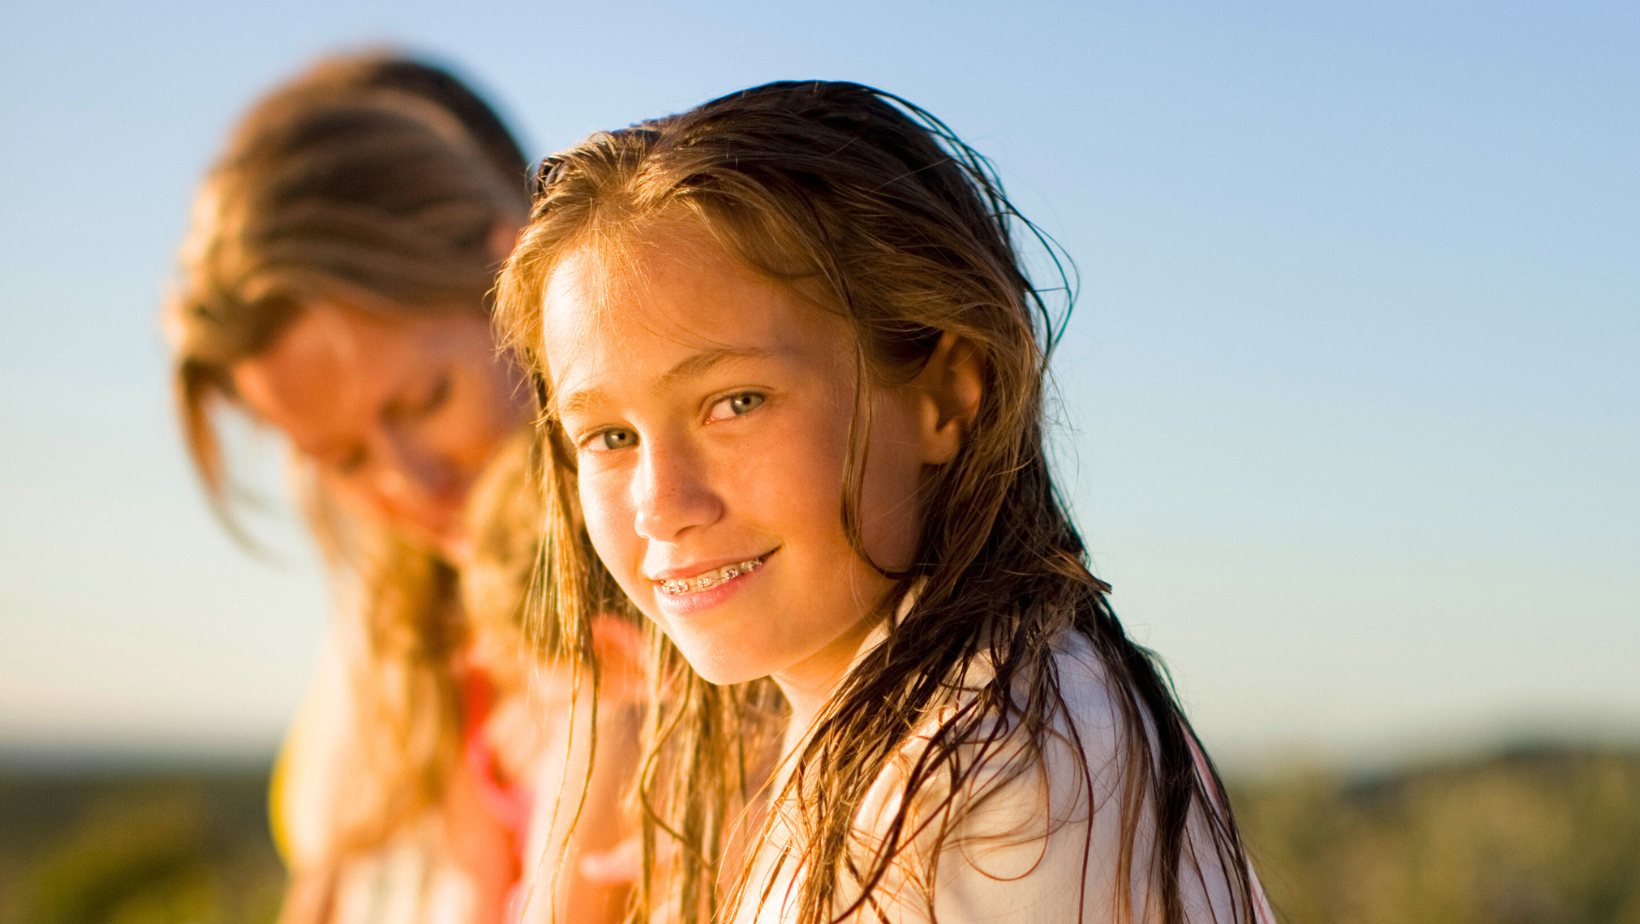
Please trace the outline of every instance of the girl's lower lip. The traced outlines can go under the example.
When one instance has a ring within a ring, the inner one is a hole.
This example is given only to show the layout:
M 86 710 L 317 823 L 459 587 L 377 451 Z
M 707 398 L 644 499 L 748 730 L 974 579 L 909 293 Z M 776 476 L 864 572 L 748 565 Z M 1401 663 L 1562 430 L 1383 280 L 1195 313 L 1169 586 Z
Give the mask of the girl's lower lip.
M 740 574 L 703 591 L 680 594 L 667 594 L 657 587 L 654 592 L 660 607 L 670 615 L 687 615 L 701 612 L 716 606 L 733 596 L 764 572 L 769 565 L 771 555 L 765 558 L 761 567 Z

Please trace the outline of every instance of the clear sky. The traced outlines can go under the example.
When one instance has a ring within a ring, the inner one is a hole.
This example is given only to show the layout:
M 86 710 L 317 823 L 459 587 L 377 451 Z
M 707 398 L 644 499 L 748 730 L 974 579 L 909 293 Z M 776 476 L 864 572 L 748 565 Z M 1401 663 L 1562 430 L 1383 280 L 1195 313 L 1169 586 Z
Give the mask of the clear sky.
M 1640 737 L 1640 94 L 1640 6 L 1611 3 L 1200 4 L 746 3 L 90 3 L 11 0 L 0 8 L 0 748 L 82 747 L 266 752 L 299 698 L 328 609 L 323 584 L 297 530 L 272 515 L 262 530 L 282 552 L 272 563 L 247 557 L 210 518 L 178 445 L 155 316 L 193 188 L 237 113 L 260 92 L 325 50 L 391 42 L 450 61 L 494 95 L 537 157 L 583 136 L 773 79 L 821 77 L 875 83 L 932 110 L 997 163 L 1023 209 L 1059 239 L 1082 270 L 1082 299 L 1055 365 L 1061 398 L 1057 450 L 1096 564 L 1132 632 L 1164 655 L 1206 740 L 1237 760 L 1297 747 L 1357 760 L 1530 733 Z M 249 461 L 275 483 L 277 442 Z

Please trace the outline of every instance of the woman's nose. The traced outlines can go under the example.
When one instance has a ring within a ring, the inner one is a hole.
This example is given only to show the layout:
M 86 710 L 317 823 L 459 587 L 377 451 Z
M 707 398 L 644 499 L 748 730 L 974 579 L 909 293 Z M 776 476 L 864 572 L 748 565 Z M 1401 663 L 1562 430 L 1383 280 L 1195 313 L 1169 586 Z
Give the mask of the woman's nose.
M 456 503 L 460 501 L 460 478 L 454 467 L 433 449 L 389 430 L 378 435 L 376 453 L 378 464 L 377 486 L 385 496 L 396 502 L 415 505 Z
M 711 525 L 722 516 L 723 509 L 720 497 L 712 486 L 708 467 L 696 452 L 682 440 L 652 440 L 643 443 L 632 487 L 636 531 L 644 538 L 655 541 L 672 542 L 688 531 Z

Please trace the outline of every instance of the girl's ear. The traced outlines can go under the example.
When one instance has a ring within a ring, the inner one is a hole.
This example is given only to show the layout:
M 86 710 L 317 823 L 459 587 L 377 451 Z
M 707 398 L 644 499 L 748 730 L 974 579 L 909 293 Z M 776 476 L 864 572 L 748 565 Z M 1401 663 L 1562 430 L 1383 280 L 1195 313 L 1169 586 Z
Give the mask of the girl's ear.
M 953 460 L 960 449 L 964 436 L 977 416 L 983 391 L 983 360 L 980 350 L 970 341 L 948 330 L 942 336 L 912 384 L 922 395 L 922 460 L 924 464 L 941 465 Z

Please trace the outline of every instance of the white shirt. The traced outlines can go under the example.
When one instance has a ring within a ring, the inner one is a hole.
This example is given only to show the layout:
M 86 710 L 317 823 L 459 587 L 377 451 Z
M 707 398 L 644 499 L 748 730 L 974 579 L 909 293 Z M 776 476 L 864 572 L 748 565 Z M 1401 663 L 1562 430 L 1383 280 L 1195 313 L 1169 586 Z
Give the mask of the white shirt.
M 961 792 L 949 800 L 937 780 L 924 786 L 910 815 L 915 823 L 928 823 L 909 843 L 871 899 L 848 920 L 958 924 L 1019 924 L 1067 921 L 1111 922 L 1119 919 L 1124 769 L 1121 714 L 1107 685 L 1105 670 L 1088 640 L 1079 633 L 1067 633 L 1055 646 L 1054 660 L 1065 708 L 1054 710 L 1040 760 L 1030 759 L 1018 734 L 983 751 L 981 741 L 965 742 L 960 754 L 978 765 Z M 1193 807 L 1179 875 L 1186 920 L 1192 924 L 1237 922 L 1230 884 L 1212 844 L 1203 807 Z M 959 691 L 949 704 L 934 711 L 872 784 L 855 821 L 860 857 L 867 857 L 900 807 L 909 768 L 927 746 L 931 735 L 974 695 Z M 776 870 L 783 844 L 790 843 L 793 824 L 776 815 L 771 835 L 758 853 L 737 919 L 742 924 L 771 924 L 795 920 L 799 881 L 791 859 Z M 1147 797 L 1140 806 L 1126 887 L 1132 921 L 1160 920 L 1160 898 L 1149 885 L 1155 812 Z M 988 662 L 972 665 L 963 687 L 974 690 L 994 677 Z M 1249 870 L 1259 922 L 1275 922 L 1259 887 Z M 1085 773 L 1075 755 L 1078 747 L 1085 756 Z

